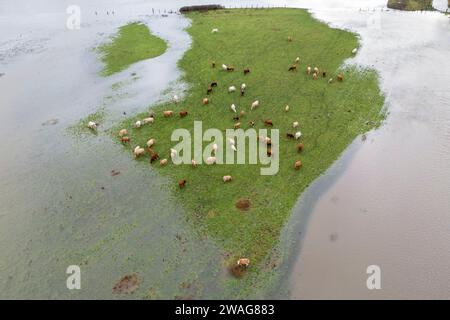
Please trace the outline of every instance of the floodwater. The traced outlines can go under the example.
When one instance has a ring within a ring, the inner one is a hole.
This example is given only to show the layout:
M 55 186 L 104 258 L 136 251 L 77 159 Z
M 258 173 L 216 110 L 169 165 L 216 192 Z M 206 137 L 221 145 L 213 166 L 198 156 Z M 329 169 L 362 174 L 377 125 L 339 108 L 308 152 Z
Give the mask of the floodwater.
M 72 1 L 32 1 L 0 2 L 0 124 L 6 136 L 1 142 L 0 179 L 0 298 L 112 298 L 112 287 L 124 274 L 139 273 L 140 289 L 128 298 L 219 298 L 232 296 L 219 270 L 220 252 L 212 241 L 198 235 L 183 213 L 182 205 L 173 200 L 166 187 L 168 182 L 144 165 L 135 163 L 122 147 L 112 142 L 106 131 L 115 121 L 146 109 L 152 103 L 186 89 L 176 81 L 180 76 L 175 63 L 190 45 L 190 39 L 183 29 L 190 23 L 180 15 L 170 14 L 164 19 L 159 13 L 192 3 L 188 1 L 77 1 L 81 9 L 81 30 L 71 31 L 66 28 L 66 8 Z M 316 17 L 335 26 L 356 31 L 361 35 L 363 46 L 353 62 L 373 67 L 380 72 L 390 114 L 385 124 L 364 141 L 356 140 L 337 162 L 302 196 L 282 237 L 288 243 L 294 241 L 280 270 L 287 270 L 290 276 L 282 279 L 280 287 L 288 287 L 289 292 L 279 290 L 274 296 L 296 298 L 406 298 L 449 297 L 450 235 L 450 93 L 448 86 L 450 75 L 448 60 L 450 52 L 449 19 L 438 13 L 407 13 L 382 10 L 385 1 L 308 0 L 286 2 L 291 6 L 309 8 Z M 137 20 L 143 21 L 158 35 L 169 42 L 169 50 L 160 57 L 138 63 L 111 78 L 100 77 L 101 64 L 92 48 L 105 41 L 124 23 Z M 106 108 L 106 117 L 98 135 L 71 136 L 65 129 L 102 107 Z M 366 266 L 378 264 L 382 271 L 382 291 L 370 291 L 365 288 Z M 82 265 L 82 290 L 69 291 L 66 287 L 66 267 L 71 264 Z M 248 5 L 268 5 L 271 1 L 248 1 Z M 242 6 L 240 1 L 222 1 L 229 6 Z M 111 170 L 121 171 L 112 177 Z
M 380 10 L 368 10 L 360 12 L 317 10 L 315 16 L 337 27 L 350 29 L 361 35 L 363 47 L 352 62 L 373 67 L 380 72 L 382 88 L 386 96 L 386 108 L 390 112 L 382 128 L 368 134 L 365 141 L 357 140 L 332 167 L 303 195 L 292 217 L 289 232 L 302 232 L 297 241 L 297 254 L 289 268 L 290 297 L 297 299 L 343 299 L 450 298 L 450 92 L 448 85 L 450 78 L 450 19 L 436 12 L 414 13 Z M 378 265 L 381 269 L 381 290 L 368 290 L 366 269 L 370 265 Z
M 168 182 L 144 165 L 136 164 L 121 146 L 112 142 L 106 131 L 108 123 L 144 109 L 161 98 L 161 94 L 167 87 L 182 88 L 174 83 L 180 75 L 175 64 L 190 45 L 190 38 L 183 30 L 189 22 L 176 15 L 167 17 L 143 15 L 150 10 L 137 3 L 129 7 L 114 6 L 111 1 L 98 2 L 98 7 L 87 1 L 82 6 L 82 29 L 75 31 L 66 30 L 66 4 L 59 1 L 28 4 L 24 1 L 8 5 L 2 2 L 0 68 L 3 75 L 0 79 L 0 112 L 1 126 L 8 138 L 1 141 L 2 156 L 0 162 L 0 298 L 111 298 L 113 284 L 126 274 L 137 272 L 141 280 L 140 290 L 132 297 L 169 298 L 207 295 L 214 284 L 196 279 L 206 272 L 213 273 L 216 250 L 210 240 L 200 238 L 186 221 L 181 205 L 173 200 L 166 188 Z M 158 58 L 136 64 L 120 74 L 105 79 L 97 75 L 102 66 L 92 48 L 108 39 L 121 25 L 134 20 L 144 21 L 158 35 L 170 42 L 168 52 Z M 74 137 L 65 129 L 102 107 L 106 107 L 106 118 L 97 137 L 91 134 Z M 81 265 L 82 290 L 69 291 L 66 287 L 66 268 L 70 265 Z M 133 71 L 137 74 L 138 80 L 131 80 Z M 120 175 L 112 176 L 111 170 L 119 171 Z M 117 90 L 111 89 L 114 84 L 120 84 Z

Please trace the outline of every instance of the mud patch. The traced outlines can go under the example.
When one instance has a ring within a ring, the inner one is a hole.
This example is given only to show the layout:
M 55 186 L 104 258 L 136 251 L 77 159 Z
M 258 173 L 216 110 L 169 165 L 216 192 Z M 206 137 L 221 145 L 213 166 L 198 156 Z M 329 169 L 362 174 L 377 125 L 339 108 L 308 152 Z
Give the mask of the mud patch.
M 119 175 L 120 173 L 121 172 L 114 169 L 112 171 L 111 169 L 110 175 L 114 177 L 115 176 Z
M 46 121 L 41 124 L 43 126 L 49 126 L 58 124 L 59 120 L 55 118 L 51 118 L 53 119 L 50 119 Z
M 250 209 L 251 203 L 249 199 L 240 199 L 236 202 L 235 207 L 242 211 L 248 211 Z
M 130 294 L 137 290 L 139 286 L 139 278 L 137 274 L 132 274 L 130 275 L 126 275 L 119 280 L 115 285 L 113 288 L 113 294 Z
M 230 274 L 236 278 L 242 278 L 247 272 L 248 268 L 235 264 L 233 264 L 233 265 L 229 267 L 229 270 Z
M 338 238 L 338 234 L 337 233 L 333 233 L 329 235 L 329 238 L 331 242 L 336 242 Z

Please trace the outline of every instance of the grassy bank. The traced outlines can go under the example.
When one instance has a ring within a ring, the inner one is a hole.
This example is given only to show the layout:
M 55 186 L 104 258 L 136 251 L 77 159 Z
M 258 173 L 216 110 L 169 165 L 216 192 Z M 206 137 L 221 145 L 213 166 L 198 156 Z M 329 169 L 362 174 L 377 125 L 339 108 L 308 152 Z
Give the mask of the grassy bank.
M 100 46 L 98 49 L 101 55 L 101 58 L 105 65 L 102 74 L 106 76 L 123 70 L 132 64 L 141 60 L 152 58 L 163 54 L 167 48 L 166 42 L 160 38 L 151 34 L 150 30 L 143 24 L 139 23 L 131 23 L 120 28 L 118 34 L 113 38 L 111 42 Z
M 250 257 L 253 266 L 262 260 L 278 240 L 280 232 L 300 194 L 308 185 L 328 168 L 357 136 L 379 125 L 383 117 L 381 112 L 384 99 L 380 94 L 376 73 L 368 70 L 340 69 L 345 59 L 352 56 L 352 49 L 359 45 L 355 34 L 331 28 L 313 19 L 306 11 L 297 9 L 261 9 L 257 10 L 226 10 L 204 13 L 189 13 L 192 24 L 188 31 L 193 40 L 192 47 L 179 62 L 179 66 L 184 72 L 184 81 L 191 86 L 184 100 L 177 104 L 171 102 L 150 107 L 156 115 L 155 123 L 139 128 L 133 128 L 134 121 L 147 117 L 148 112 L 131 118 L 117 126 L 113 137 L 118 140 L 117 129 L 128 128 L 132 144 L 126 145 L 128 153 L 136 145 L 145 146 L 148 139 L 152 137 L 157 141 L 154 148 L 163 158 L 169 158 L 169 149 L 175 145 L 170 139 L 173 129 L 186 128 L 192 133 L 194 120 L 203 120 L 203 129 L 216 128 L 223 130 L 233 127 L 235 121 L 229 107 L 233 103 L 247 113 L 241 120 L 243 130 L 249 128 L 248 121 L 255 121 L 255 129 L 264 128 L 263 119 L 271 118 L 275 128 L 280 130 L 280 171 L 274 176 L 260 176 L 260 165 L 200 165 L 194 168 L 190 165 L 177 166 L 170 163 L 162 168 L 158 162 L 149 165 L 149 155 L 139 158 L 142 165 L 151 166 L 161 174 L 170 177 L 173 184 L 167 188 L 184 207 L 192 223 L 204 234 L 215 239 L 224 249 L 225 263 L 229 265 L 239 257 Z M 286 132 L 294 132 L 292 121 L 299 121 L 306 150 L 299 154 L 295 150 L 296 142 L 286 138 Z M 327 77 L 314 80 L 304 72 L 308 64 L 327 71 Z M 205 96 L 208 84 L 215 80 L 219 83 L 210 96 L 210 104 L 205 106 L 200 103 Z M 227 93 L 227 87 L 233 85 L 239 87 L 244 81 L 247 85 L 246 95 L 241 97 L 239 93 Z M 241 199 L 250 200 L 250 209 L 243 211 L 234 206 Z M 301 59 L 297 72 L 288 72 L 288 68 L 298 55 Z M 236 72 L 221 71 L 221 63 L 235 66 Z M 328 83 L 330 77 L 336 78 L 338 72 L 344 75 L 345 81 Z M 170 118 L 163 118 L 162 110 L 172 109 L 176 115 Z M 250 104 L 258 98 L 260 107 L 251 112 Z M 303 163 L 301 170 L 294 170 L 294 163 L 299 158 Z M 233 181 L 225 184 L 222 180 L 223 175 L 233 175 Z M 177 182 L 182 179 L 187 179 L 186 188 L 180 189 Z M 181 118 L 177 115 L 180 110 L 188 110 L 188 116 Z M 242 70 L 249 66 L 251 73 L 244 76 Z M 212 28 L 219 28 L 219 33 L 211 33 Z M 211 68 L 211 61 L 216 61 L 217 67 Z M 284 112 L 285 104 L 290 106 L 289 112 Z M 289 36 L 293 38 L 292 42 L 286 41 Z M 149 194 L 149 206 L 153 202 Z
M 433 10 L 432 2 L 434 2 L 431 0 L 388 0 L 388 2 L 387 7 L 390 8 L 400 10 L 410 11 L 427 10 Z

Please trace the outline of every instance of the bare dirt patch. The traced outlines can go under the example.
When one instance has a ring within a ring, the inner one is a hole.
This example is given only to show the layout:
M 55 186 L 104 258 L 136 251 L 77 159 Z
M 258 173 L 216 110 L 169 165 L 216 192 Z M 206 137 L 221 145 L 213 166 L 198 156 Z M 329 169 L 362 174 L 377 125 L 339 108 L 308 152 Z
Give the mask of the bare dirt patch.
M 137 290 L 139 286 L 139 278 L 137 274 L 133 274 L 129 275 L 126 275 L 119 280 L 115 285 L 113 288 L 113 293 L 116 294 L 130 294 Z
M 235 206 L 242 211 L 248 211 L 250 209 L 251 203 L 249 199 L 240 199 L 236 202 Z
M 233 264 L 233 265 L 229 267 L 229 270 L 230 274 L 237 278 L 242 278 L 247 272 L 247 268 L 236 264 Z

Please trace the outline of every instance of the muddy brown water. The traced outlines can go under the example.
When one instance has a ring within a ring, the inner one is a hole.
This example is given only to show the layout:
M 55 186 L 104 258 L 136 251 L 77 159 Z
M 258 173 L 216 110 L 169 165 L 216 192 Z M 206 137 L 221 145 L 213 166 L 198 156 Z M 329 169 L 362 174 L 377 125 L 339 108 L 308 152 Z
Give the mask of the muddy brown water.
M 450 92 L 447 87 L 450 80 L 450 66 L 447 61 L 450 56 L 450 23 L 449 18 L 437 13 L 407 13 L 394 11 L 356 12 L 350 17 L 346 12 L 319 10 L 314 15 L 335 26 L 356 31 L 361 35 L 363 46 L 353 62 L 375 67 L 380 73 L 389 116 L 381 128 L 368 134 L 366 141 L 357 140 L 332 167 L 304 194 L 295 211 L 291 223 L 302 221 L 291 232 L 303 232 L 297 240 L 296 254 L 288 269 L 289 297 L 297 299 L 343 299 L 450 298 L 450 158 Z M 368 290 L 366 286 L 368 265 L 378 265 L 381 269 L 382 290 Z
M 0 2 L 0 124 L 8 139 L 1 139 L 0 177 L 0 298 L 114 298 L 113 286 L 126 275 L 139 273 L 139 288 L 125 298 L 233 297 L 221 275 L 220 252 L 212 241 L 198 235 L 183 213 L 182 207 L 165 190 L 166 180 L 134 160 L 104 132 L 114 121 L 143 110 L 149 105 L 174 93 L 181 94 L 185 86 L 175 83 L 180 75 L 175 63 L 189 47 L 190 39 L 184 31 L 189 22 L 180 15 L 151 16 L 152 10 L 176 9 L 190 1 L 79 1 L 82 17 L 82 30 L 68 31 L 65 27 L 67 1 Z M 309 0 L 287 2 L 291 6 L 309 8 L 316 17 L 334 26 L 355 31 L 361 35 L 363 47 L 352 62 L 373 67 L 380 72 L 390 114 L 381 128 L 369 134 L 364 142 L 358 138 L 329 170 L 311 186 L 301 198 L 281 238 L 284 261 L 278 270 L 278 282 L 269 294 L 257 295 L 296 298 L 449 298 L 450 234 L 450 146 L 449 35 L 449 19 L 437 13 L 409 13 L 386 11 L 384 1 Z M 156 34 L 169 41 L 169 50 L 162 56 L 135 64 L 125 71 L 108 78 L 98 77 L 101 66 L 92 48 L 108 39 L 119 26 L 134 20 L 144 21 Z M 101 107 L 106 106 L 106 119 L 98 136 L 88 135 L 77 138 L 67 134 L 66 128 Z M 370 264 L 380 265 L 382 272 L 382 291 L 370 291 L 365 287 L 366 267 Z M 66 267 L 71 264 L 81 265 L 83 289 L 77 292 L 66 289 Z M 272 4 L 267 1 L 248 1 L 248 4 Z M 227 1 L 227 5 L 240 6 L 243 2 Z

